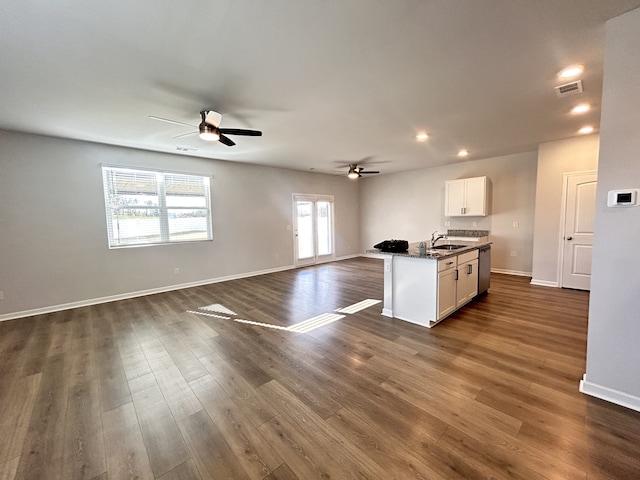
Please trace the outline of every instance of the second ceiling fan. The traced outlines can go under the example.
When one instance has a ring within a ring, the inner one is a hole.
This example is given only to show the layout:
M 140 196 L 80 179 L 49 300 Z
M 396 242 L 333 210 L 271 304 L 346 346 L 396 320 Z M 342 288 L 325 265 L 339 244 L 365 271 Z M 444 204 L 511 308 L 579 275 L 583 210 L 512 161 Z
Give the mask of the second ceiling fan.
M 379 174 L 380 172 L 375 170 L 371 170 L 365 171 L 363 167 L 359 166 L 356 164 L 350 164 L 349 167 L 349 171 L 347 175 L 349 179 L 356 179 L 361 177 L 362 175 L 367 174 Z
M 198 133 L 201 139 L 208 141 L 218 141 L 230 147 L 235 145 L 235 142 L 225 135 L 262 136 L 262 132 L 257 130 L 228 128 L 219 128 L 222 119 L 222 115 L 216 111 L 210 110 L 204 110 L 200 112 L 201 118 L 201 123 L 197 126 L 177 121 L 154 116 L 150 116 L 149 118 L 165 122 L 197 128 L 198 131 L 175 136 L 172 138 L 178 138 Z

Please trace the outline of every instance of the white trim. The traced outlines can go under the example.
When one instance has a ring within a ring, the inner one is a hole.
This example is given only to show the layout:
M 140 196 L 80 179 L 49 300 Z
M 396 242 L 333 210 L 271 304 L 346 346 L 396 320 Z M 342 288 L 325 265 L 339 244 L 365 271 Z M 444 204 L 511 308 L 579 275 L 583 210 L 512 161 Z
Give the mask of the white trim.
M 589 382 L 586 379 L 586 374 L 585 374 L 579 385 L 579 391 L 583 393 L 612 403 L 640 412 L 640 397 L 628 394 L 624 392 L 606 387 L 601 385 Z
M 539 286 L 552 287 L 558 288 L 559 287 L 558 282 L 549 281 L 532 279 L 530 283 L 530 284 Z
M 4 314 L 0 315 L 0 322 L 21 318 L 44 314 L 99 304 L 139 297 L 149 295 L 205 285 L 250 277 L 290 270 L 298 268 L 294 264 L 275 268 L 208 279 L 199 281 L 180 284 L 108 296 L 55 305 L 39 308 Z M 359 254 L 350 254 L 326 261 L 321 263 L 327 263 L 354 258 L 359 256 Z
M 531 277 L 533 273 L 529 272 L 518 271 L 502 269 L 491 268 L 491 273 L 506 274 L 508 275 L 519 276 Z
M 323 263 L 330 263 L 336 261 L 345 260 L 359 257 L 360 255 L 356 253 L 357 254 L 351 254 L 338 257 L 335 258 L 331 260 L 327 260 L 322 262 Z
M 385 257 L 385 255 L 383 254 L 369 253 L 362 253 L 358 256 L 369 258 L 382 259 L 382 261 Z
M 297 268 L 293 265 L 286 266 L 263 270 L 208 279 L 192 282 L 138 291 L 84 300 L 23 311 L 0 315 L 0 321 L 3 321 L 66 310 L 138 297 L 205 285 L 255 276 L 289 270 Z

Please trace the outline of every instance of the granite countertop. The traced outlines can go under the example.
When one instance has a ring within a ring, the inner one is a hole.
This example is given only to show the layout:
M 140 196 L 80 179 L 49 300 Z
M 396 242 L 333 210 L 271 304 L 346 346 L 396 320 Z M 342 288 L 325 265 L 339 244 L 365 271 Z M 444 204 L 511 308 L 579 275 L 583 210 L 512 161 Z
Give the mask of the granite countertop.
M 436 246 L 443 245 L 464 245 L 464 247 L 453 250 L 444 250 L 430 249 L 428 246 L 430 241 L 423 241 L 427 246 L 425 254 L 421 255 L 419 252 L 419 246 L 421 242 L 410 243 L 407 252 L 398 253 L 396 252 L 383 252 L 378 249 L 371 249 L 366 251 L 366 253 L 370 253 L 397 256 L 401 256 L 417 258 L 432 259 L 438 260 L 458 255 L 470 251 L 476 250 L 485 245 L 489 245 L 493 242 L 475 243 L 471 245 L 466 244 L 464 241 L 450 241 L 444 240 L 436 243 Z

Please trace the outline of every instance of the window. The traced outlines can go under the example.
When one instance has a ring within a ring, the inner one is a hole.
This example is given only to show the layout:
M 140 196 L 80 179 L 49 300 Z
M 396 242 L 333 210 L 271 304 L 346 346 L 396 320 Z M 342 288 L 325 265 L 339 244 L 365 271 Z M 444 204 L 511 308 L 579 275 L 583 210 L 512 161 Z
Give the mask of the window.
M 212 240 L 212 229 L 210 199 L 210 177 L 176 173 L 103 166 L 103 176 L 109 248 L 139 245 L 150 245 L 180 242 Z

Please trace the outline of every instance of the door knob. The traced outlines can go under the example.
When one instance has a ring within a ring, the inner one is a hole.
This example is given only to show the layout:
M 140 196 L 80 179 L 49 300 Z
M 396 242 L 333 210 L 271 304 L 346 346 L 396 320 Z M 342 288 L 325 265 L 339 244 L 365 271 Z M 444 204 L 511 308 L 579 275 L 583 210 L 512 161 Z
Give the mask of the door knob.
M 572 238 L 570 235 L 568 238 L 567 236 L 567 240 L 572 240 Z

